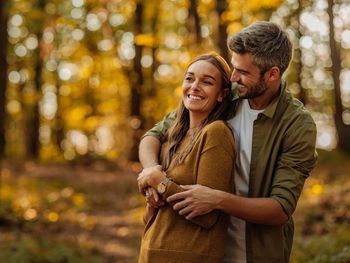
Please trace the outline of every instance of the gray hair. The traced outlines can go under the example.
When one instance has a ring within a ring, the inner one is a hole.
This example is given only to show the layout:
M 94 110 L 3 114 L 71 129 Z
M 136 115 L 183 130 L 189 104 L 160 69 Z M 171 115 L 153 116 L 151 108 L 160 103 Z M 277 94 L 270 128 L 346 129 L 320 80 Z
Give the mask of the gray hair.
M 292 57 L 292 44 L 286 32 L 282 30 L 276 23 L 261 21 L 263 22 L 256 22 L 242 30 L 228 40 L 228 46 L 230 50 L 238 54 L 243 54 L 248 53 L 252 55 L 253 63 L 260 68 L 262 74 L 275 65 L 279 68 L 282 75 L 287 68 Z

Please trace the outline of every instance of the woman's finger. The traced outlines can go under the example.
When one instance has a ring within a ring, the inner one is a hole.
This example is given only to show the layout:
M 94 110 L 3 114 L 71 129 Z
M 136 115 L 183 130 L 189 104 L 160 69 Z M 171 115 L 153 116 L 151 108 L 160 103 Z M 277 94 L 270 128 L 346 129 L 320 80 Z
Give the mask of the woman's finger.
M 155 201 L 157 203 L 158 203 L 160 199 L 158 193 L 154 188 L 150 188 L 150 193 Z

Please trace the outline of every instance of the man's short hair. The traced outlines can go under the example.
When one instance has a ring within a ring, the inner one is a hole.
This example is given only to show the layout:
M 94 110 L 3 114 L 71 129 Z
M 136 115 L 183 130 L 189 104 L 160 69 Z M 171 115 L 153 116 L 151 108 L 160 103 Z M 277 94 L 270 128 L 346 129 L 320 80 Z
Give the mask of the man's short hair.
M 261 21 L 263 22 L 256 22 L 242 30 L 228 40 L 228 46 L 230 50 L 238 54 L 243 54 L 248 53 L 252 55 L 253 63 L 260 68 L 262 74 L 264 73 L 273 66 L 279 67 L 282 76 L 290 62 L 292 55 L 292 44 L 286 32 L 282 30 L 279 26 L 271 22 Z

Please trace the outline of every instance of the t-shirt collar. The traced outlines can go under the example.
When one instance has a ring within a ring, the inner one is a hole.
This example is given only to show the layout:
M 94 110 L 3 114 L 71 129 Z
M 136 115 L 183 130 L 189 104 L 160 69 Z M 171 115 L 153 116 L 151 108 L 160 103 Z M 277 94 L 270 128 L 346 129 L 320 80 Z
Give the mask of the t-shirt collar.
M 281 82 L 280 87 L 280 91 L 279 95 L 275 97 L 272 101 L 265 109 L 262 113 L 263 114 L 268 117 L 271 118 L 272 118 L 275 112 L 279 101 L 281 96 L 281 94 L 283 94 L 286 88 L 286 81 L 282 79 Z M 232 101 L 235 101 L 239 99 L 239 96 L 237 90 L 238 86 L 237 83 L 233 82 L 231 86 L 232 97 Z

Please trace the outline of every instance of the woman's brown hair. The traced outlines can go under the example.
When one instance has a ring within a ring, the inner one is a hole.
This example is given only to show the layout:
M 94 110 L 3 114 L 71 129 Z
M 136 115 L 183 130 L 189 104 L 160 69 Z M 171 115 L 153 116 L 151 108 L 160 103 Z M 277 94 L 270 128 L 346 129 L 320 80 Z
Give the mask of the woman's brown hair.
M 201 55 L 193 60 L 188 67 L 198 61 L 207 61 L 216 67 L 219 71 L 221 75 L 221 91 L 223 92 L 227 89 L 227 93 L 222 102 L 218 102 L 205 121 L 197 128 L 191 134 L 192 137 L 189 144 L 180 152 L 175 157 L 175 153 L 179 146 L 182 140 L 186 135 L 189 129 L 190 122 L 188 109 L 186 109 L 182 100 L 181 101 L 177 109 L 176 118 L 168 130 L 165 135 L 165 139 L 168 143 L 162 164 L 165 171 L 171 166 L 175 166 L 181 163 L 191 150 L 196 140 L 200 134 L 204 126 L 216 120 L 226 120 L 229 115 L 231 100 L 230 85 L 231 87 L 230 78 L 231 69 L 225 60 L 218 54 L 213 52 L 207 54 Z

